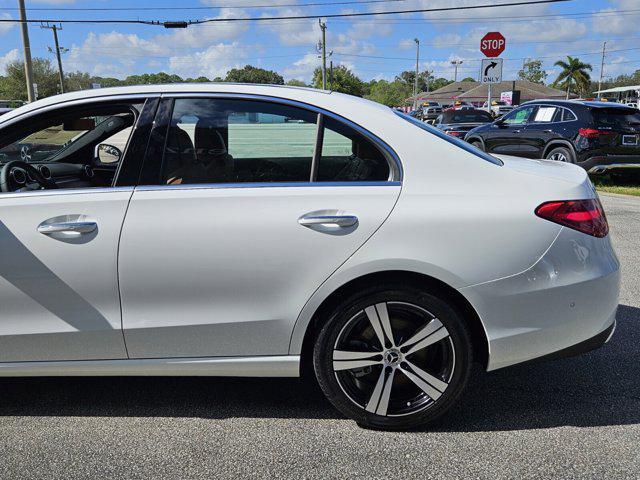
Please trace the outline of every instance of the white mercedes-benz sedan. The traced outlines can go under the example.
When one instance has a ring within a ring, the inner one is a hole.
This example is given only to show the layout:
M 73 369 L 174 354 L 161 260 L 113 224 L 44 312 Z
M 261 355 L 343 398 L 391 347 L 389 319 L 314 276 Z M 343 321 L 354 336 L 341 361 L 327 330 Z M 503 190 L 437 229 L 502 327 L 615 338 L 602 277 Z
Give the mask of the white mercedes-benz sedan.
M 338 410 L 366 427 L 395 429 L 415 427 L 439 417 L 461 397 L 474 361 L 490 371 L 538 358 L 575 354 L 604 344 L 613 334 L 619 289 L 619 265 L 608 235 L 607 221 L 595 191 L 583 169 L 567 163 L 495 157 L 380 104 L 336 93 L 299 88 L 226 84 L 190 84 L 102 89 L 61 95 L 28 104 L 0 118 L 0 376 L 121 375 L 288 376 L 315 375 L 323 392 Z

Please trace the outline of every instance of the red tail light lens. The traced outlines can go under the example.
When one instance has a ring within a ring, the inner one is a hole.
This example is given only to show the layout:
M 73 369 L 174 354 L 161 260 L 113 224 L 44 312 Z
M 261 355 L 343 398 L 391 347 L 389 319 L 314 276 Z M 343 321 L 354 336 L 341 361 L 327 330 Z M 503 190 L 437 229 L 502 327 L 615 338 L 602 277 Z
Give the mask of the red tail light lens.
M 543 203 L 535 210 L 535 214 L 542 218 L 553 222 L 599 238 L 605 237 L 608 233 L 608 224 L 604 211 L 600 202 L 596 199 L 589 199 L 585 200 L 553 201 Z
M 465 134 L 465 132 L 455 131 L 446 131 L 446 135 L 447 134 L 451 136 L 459 137 L 463 137 Z
M 597 138 L 601 136 L 610 135 L 614 135 L 616 132 L 605 130 L 601 130 L 590 128 L 579 128 L 579 135 L 586 138 Z

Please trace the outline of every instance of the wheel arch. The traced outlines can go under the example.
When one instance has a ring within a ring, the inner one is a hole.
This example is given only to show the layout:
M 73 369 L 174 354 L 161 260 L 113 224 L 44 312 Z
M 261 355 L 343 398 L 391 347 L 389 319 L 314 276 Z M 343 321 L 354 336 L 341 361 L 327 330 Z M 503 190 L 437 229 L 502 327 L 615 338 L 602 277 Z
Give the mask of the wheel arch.
M 543 152 L 543 158 L 546 158 L 548 153 L 554 148 L 559 147 L 564 147 L 568 148 L 573 158 L 574 164 L 576 161 L 576 153 L 574 148 L 571 142 L 567 140 L 560 139 L 556 139 L 550 141 L 546 146 Z
M 482 146 L 482 150 L 486 152 L 486 146 L 484 140 L 481 136 L 474 135 L 464 140 L 468 143 L 470 143 L 474 141 L 478 141 L 480 142 Z
M 305 376 L 313 372 L 312 358 L 315 340 L 328 314 L 335 305 L 350 295 L 360 290 L 383 282 L 387 283 L 391 282 L 406 283 L 414 286 L 418 286 L 446 300 L 459 310 L 471 332 L 475 360 L 486 370 L 489 358 L 489 343 L 487 333 L 478 313 L 466 297 L 457 290 L 441 280 L 423 273 L 403 270 L 387 270 L 367 274 L 354 278 L 334 289 L 316 308 L 306 326 L 300 350 L 301 360 L 301 375 Z

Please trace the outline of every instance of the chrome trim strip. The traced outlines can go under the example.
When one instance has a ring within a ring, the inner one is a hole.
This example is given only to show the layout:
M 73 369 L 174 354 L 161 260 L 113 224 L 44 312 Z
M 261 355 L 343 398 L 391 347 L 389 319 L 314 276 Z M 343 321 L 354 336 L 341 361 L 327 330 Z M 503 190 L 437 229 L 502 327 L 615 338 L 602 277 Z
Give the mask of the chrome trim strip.
M 143 101 L 149 98 L 158 98 L 162 95 L 159 93 L 149 93 L 147 94 L 141 93 L 139 94 L 133 94 L 111 95 L 97 96 L 81 98 L 73 100 L 62 101 L 36 108 L 14 117 L 8 119 L 3 122 L 0 116 L 0 129 L 7 127 L 24 120 L 34 115 L 48 112 L 52 110 L 82 105 L 90 103 L 115 102 L 122 100 L 133 100 L 137 99 Z
M 594 166 L 590 168 L 588 172 L 595 174 L 600 174 L 613 169 L 640 169 L 640 163 L 631 163 L 629 164 L 620 164 L 598 165 Z
M 305 188 L 314 187 L 393 187 L 401 186 L 403 182 L 397 181 L 373 181 L 371 182 L 288 182 L 240 183 L 226 183 L 179 185 L 145 185 L 136 187 L 136 191 L 184 190 L 212 189 L 259 188 L 284 188 L 301 187 Z
M 300 377 L 300 355 L 281 355 L 277 356 L 228 357 L 182 358 L 138 359 L 54 361 L 46 362 L 22 362 L 0 363 L 0 377 L 67 376 L 217 376 L 244 377 Z
M 122 187 L 85 188 L 54 189 L 44 190 L 38 190 L 26 192 L 16 192 L 0 193 L 0 200 L 14 198 L 18 198 L 40 196 L 63 195 L 84 194 L 104 193 L 121 192 L 133 192 L 134 187 L 130 186 Z
M 379 147 L 383 149 L 391 157 L 393 161 L 390 165 L 390 181 L 402 181 L 403 177 L 403 167 L 398 155 L 392 148 L 381 139 L 361 126 L 346 118 L 340 115 L 315 105 L 291 99 L 258 94 L 235 93 L 219 92 L 200 92 L 180 93 L 166 92 L 161 95 L 164 98 L 217 98 L 236 99 L 259 100 L 273 102 L 297 107 L 323 114 L 352 128 L 373 142 Z

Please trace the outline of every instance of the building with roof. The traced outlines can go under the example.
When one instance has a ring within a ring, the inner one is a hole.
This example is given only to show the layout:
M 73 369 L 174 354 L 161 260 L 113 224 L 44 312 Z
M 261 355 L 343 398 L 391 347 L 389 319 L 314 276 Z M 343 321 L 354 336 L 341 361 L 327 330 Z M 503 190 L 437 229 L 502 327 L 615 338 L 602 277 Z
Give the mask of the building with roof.
M 418 95 L 418 103 L 419 105 L 427 101 L 436 101 L 443 105 L 452 104 L 457 101 L 464 101 L 476 105 L 481 105 L 487 101 L 488 95 L 488 84 L 476 82 L 466 81 L 464 82 L 456 82 L 431 92 L 423 92 Z M 491 88 L 493 100 L 500 100 L 501 93 L 516 90 L 520 91 L 520 103 L 532 100 L 545 99 L 566 99 L 566 91 L 553 88 L 545 85 L 524 80 L 516 80 L 514 81 L 504 81 L 498 84 L 492 84 Z M 409 104 L 413 102 L 413 96 L 406 100 Z M 572 94 L 570 98 L 577 98 L 577 95 Z

